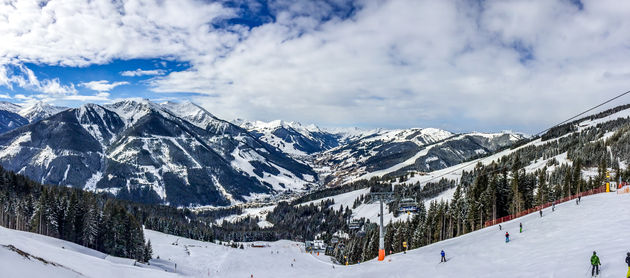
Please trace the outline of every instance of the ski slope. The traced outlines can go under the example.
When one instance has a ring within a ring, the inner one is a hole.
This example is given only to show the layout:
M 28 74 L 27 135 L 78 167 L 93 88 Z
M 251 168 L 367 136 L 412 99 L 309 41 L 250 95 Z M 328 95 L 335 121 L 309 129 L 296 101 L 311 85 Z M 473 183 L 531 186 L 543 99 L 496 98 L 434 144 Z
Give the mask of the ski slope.
M 580 206 L 570 202 L 557 205 L 555 212 L 546 209 L 542 218 L 536 213 L 502 224 L 503 230 L 499 231 L 498 226 L 493 226 L 455 238 L 410 251 L 406 254 L 396 254 L 389 256 L 382 262 L 374 260 L 351 266 L 334 265 L 328 256 L 303 253 L 303 244 L 286 240 L 262 244 L 269 246 L 262 248 L 247 247 L 243 250 L 182 238 L 145 229 L 145 236 L 152 241 L 154 257 L 150 266 L 134 266 L 131 260 L 111 257 L 96 251 L 63 241 L 39 235 L 0 228 L 0 269 L 3 277 L 252 277 L 286 278 L 291 277 L 516 277 L 590 277 L 589 260 L 593 250 L 597 251 L 602 263 L 601 277 L 624 277 L 628 268 L 624 261 L 630 246 L 627 237 L 630 220 L 630 194 L 605 193 L 582 198 Z M 27 259 L 5 247 L 12 245 L 28 253 L 59 265 L 45 264 L 36 259 Z M 449 262 L 440 264 L 439 252 L 444 249 Z M 511 233 L 511 242 L 506 244 L 504 240 L 505 230 Z M 519 222 L 523 222 L 524 232 L 518 233 Z
M 134 260 L 110 256 L 106 254 L 72 243 L 54 238 L 27 232 L 13 230 L 0 227 L 0 277 L 43 277 L 50 278 L 73 277 L 100 277 L 107 278 L 114 277 L 118 278 L 127 277 L 139 278 L 150 277 L 179 277 L 175 274 L 164 270 L 156 265 L 150 266 L 136 263 L 134 267 Z
M 154 253 L 163 259 L 177 263 L 181 274 L 200 277 L 267 277 L 281 278 L 286 277 L 590 277 L 589 261 L 592 251 L 596 250 L 602 262 L 602 272 L 600 277 L 623 277 L 628 269 L 624 262 L 626 252 L 630 251 L 627 235 L 630 219 L 630 213 L 626 212 L 630 205 L 630 195 L 618 195 L 611 193 L 584 197 L 579 206 L 572 202 L 557 205 L 555 212 L 544 210 L 544 217 L 540 218 L 536 213 L 502 224 L 503 230 L 499 231 L 498 226 L 493 226 L 459 237 L 400 254 L 389 255 L 383 263 L 374 260 L 351 266 L 336 265 L 334 270 L 328 257 L 303 253 L 301 244 L 288 241 L 272 242 L 268 248 L 247 248 L 243 250 L 179 238 L 178 245 L 172 245 L 178 238 L 151 231 L 145 232 L 154 245 Z M 449 262 L 439 264 L 439 254 L 442 249 L 446 251 Z M 504 241 L 504 232 L 509 230 L 512 240 L 507 245 Z M 518 233 L 519 221 L 524 224 L 524 233 Z

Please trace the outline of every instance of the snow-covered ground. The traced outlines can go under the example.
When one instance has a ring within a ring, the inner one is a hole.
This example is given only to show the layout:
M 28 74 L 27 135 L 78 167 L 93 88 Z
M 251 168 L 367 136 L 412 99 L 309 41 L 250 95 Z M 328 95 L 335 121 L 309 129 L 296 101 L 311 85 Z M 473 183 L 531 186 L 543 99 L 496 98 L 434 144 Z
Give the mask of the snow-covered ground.
M 271 205 L 267 206 L 258 207 L 250 208 L 244 208 L 242 213 L 238 215 L 231 215 L 217 219 L 214 223 L 219 225 L 225 221 L 231 222 L 233 223 L 239 220 L 241 220 L 247 217 L 253 217 L 251 218 L 258 217 L 261 221 L 257 224 L 262 228 L 272 226 L 274 225 L 267 221 L 265 221 L 267 214 L 271 212 L 275 209 L 276 205 Z
M 318 205 L 323 201 L 330 199 L 334 200 L 334 204 L 329 206 L 337 210 L 341 207 L 345 208 L 348 207 L 353 211 L 352 217 L 355 219 L 363 218 L 368 219 L 373 223 L 379 223 L 380 204 L 378 202 L 372 203 L 363 203 L 356 208 L 353 208 L 354 201 L 363 194 L 366 198 L 368 194 L 369 196 L 370 188 L 365 188 L 337 195 L 322 198 L 300 204 L 297 206 L 313 204 Z M 455 188 L 451 188 L 441 193 L 436 197 L 427 199 L 423 201 L 424 204 L 427 209 L 432 201 L 451 200 L 455 191 Z M 407 220 L 408 215 L 404 214 L 400 214 L 398 217 L 394 217 L 393 213 L 389 213 L 386 205 L 384 208 L 384 223 L 386 223 Z
M 502 224 L 503 231 L 494 226 L 407 252 L 388 256 L 384 262 L 373 260 L 350 266 L 334 265 L 328 256 L 304 253 L 302 243 L 287 241 L 263 243 L 269 247 L 259 248 L 247 247 L 243 250 L 172 236 L 145 229 L 145 236 L 152 241 L 155 259 L 151 261 L 151 268 L 134 266 L 131 260 L 110 257 L 98 252 L 67 242 L 29 233 L 0 228 L 0 268 L 3 277 L 252 277 L 319 277 L 444 277 L 590 277 L 590 257 L 593 251 L 597 251 L 602 263 L 601 277 L 623 277 L 626 273 L 625 254 L 630 251 L 627 236 L 630 219 L 630 194 L 622 195 L 607 193 L 582 198 L 580 206 L 572 202 L 557 205 L 554 213 L 546 209 L 542 218 L 536 213 Z M 58 265 L 46 264 L 34 258 L 28 259 L 4 246 L 12 245 L 23 251 Z M 447 253 L 448 262 L 439 264 L 440 249 Z M 507 230 L 511 235 L 511 242 L 506 244 L 503 237 Z M 518 232 L 519 221 L 523 223 L 524 229 L 523 234 Z
M 303 253 L 301 244 L 288 241 L 272 242 L 268 248 L 247 248 L 243 250 L 180 239 L 177 246 L 172 245 L 176 238 L 147 230 L 147 235 L 154 245 L 154 253 L 177 264 L 185 274 L 209 277 L 285 277 L 417 277 L 421 273 L 425 277 L 588 277 L 590 257 L 593 251 L 597 251 L 602 262 L 602 277 L 622 277 L 628 271 L 623 259 L 630 248 L 625 237 L 630 221 L 630 213 L 624 213 L 630 205 L 630 195 L 618 195 L 611 193 L 585 197 L 578 207 L 573 201 L 558 205 L 554 213 L 545 209 L 542 219 L 536 213 L 502 224 L 504 230 L 500 231 L 496 225 L 459 237 L 400 254 L 390 255 L 383 263 L 374 260 L 351 266 L 336 265 L 334 270 L 328 257 Z M 448 263 L 439 264 L 439 254 L 442 249 L 447 253 Z M 511 243 L 505 244 L 504 237 L 505 230 L 511 233 Z M 523 222 L 524 233 L 518 233 L 518 223 Z M 191 254 L 185 253 L 186 247 Z
M 0 227 L 0 277 L 45 277 L 49 278 L 66 277 L 99 277 L 108 278 L 115 277 L 119 278 L 126 277 L 140 278 L 145 277 L 178 277 L 174 273 L 166 271 L 156 265 L 151 266 L 139 264 L 134 265 L 134 260 L 115 257 L 69 242 L 28 232 L 17 231 Z

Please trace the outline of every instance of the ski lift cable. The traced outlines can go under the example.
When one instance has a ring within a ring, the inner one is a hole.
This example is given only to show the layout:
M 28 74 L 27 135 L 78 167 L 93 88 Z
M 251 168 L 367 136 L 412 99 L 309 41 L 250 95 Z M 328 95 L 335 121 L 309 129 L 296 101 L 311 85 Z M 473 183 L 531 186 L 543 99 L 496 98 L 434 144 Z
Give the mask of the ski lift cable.
M 561 122 L 543 130 L 535 134 L 532 138 L 535 138 L 556 127 L 566 123 L 591 111 L 609 103 L 626 95 L 630 93 L 630 91 L 625 91 L 627 92 L 622 93 L 599 104 L 584 111 Z M 440 178 L 468 167 L 479 162 L 476 160 L 474 160 L 462 166 L 424 181 L 425 184 L 436 179 Z M 487 172 L 487 174 L 497 172 L 504 169 L 497 169 L 492 171 Z

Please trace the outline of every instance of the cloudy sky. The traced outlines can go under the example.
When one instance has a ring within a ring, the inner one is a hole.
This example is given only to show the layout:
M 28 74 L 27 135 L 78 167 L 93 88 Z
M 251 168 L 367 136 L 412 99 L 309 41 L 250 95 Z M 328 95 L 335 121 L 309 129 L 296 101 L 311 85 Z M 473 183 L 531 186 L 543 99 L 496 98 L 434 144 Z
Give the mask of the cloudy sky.
M 630 2 L 599 0 L 484 1 L 436 1 L 257 0 L 213 1 L 174 0 L 99 0 L 51 1 L 0 0 L 0 96 L 3 100 L 22 103 L 44 101 L 61 105 L 76 106 L 86 102 L 105 103 L 128 97 L 139 97 L 157 100 L 193 100 L 223 119 L 245 118 L 251 120 L 291 120 L 331 127 L 356 126 L 370 128 L 438 127 L 454 131 L 498 131 L 506 129 L 534 133 L 630 88 Z M 629 97 L 612 104 L 630 103 Z

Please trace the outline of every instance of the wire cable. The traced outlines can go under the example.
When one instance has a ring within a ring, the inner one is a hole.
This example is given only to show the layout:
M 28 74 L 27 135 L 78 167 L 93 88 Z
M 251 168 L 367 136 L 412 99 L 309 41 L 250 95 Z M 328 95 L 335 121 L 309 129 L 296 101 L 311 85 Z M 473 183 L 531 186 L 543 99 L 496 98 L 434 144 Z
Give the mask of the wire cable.
M 620 94 L 601 103 L 582 112 L 548 128 L 541 131 L 537 133 L 531 137 L 533 139 L 541 135 L 558 126 L 562 125 L 571 121 L 576 118 L 581 116 L 589 112 L 609 103 L 624 96 L 625 95 L 630 94 L 630 90 Z M 438 179 L 468 167 L 474 164 L 479 163 L 479 159 L 476 159 L 464 165 L 452 170 L 431 178 L 422 182 L 425 184 L 436 179 Z M 487 173 L 493 173 L 499 170 L 494 170 Z M 502 170 L 504 169 L 499 169 Z

